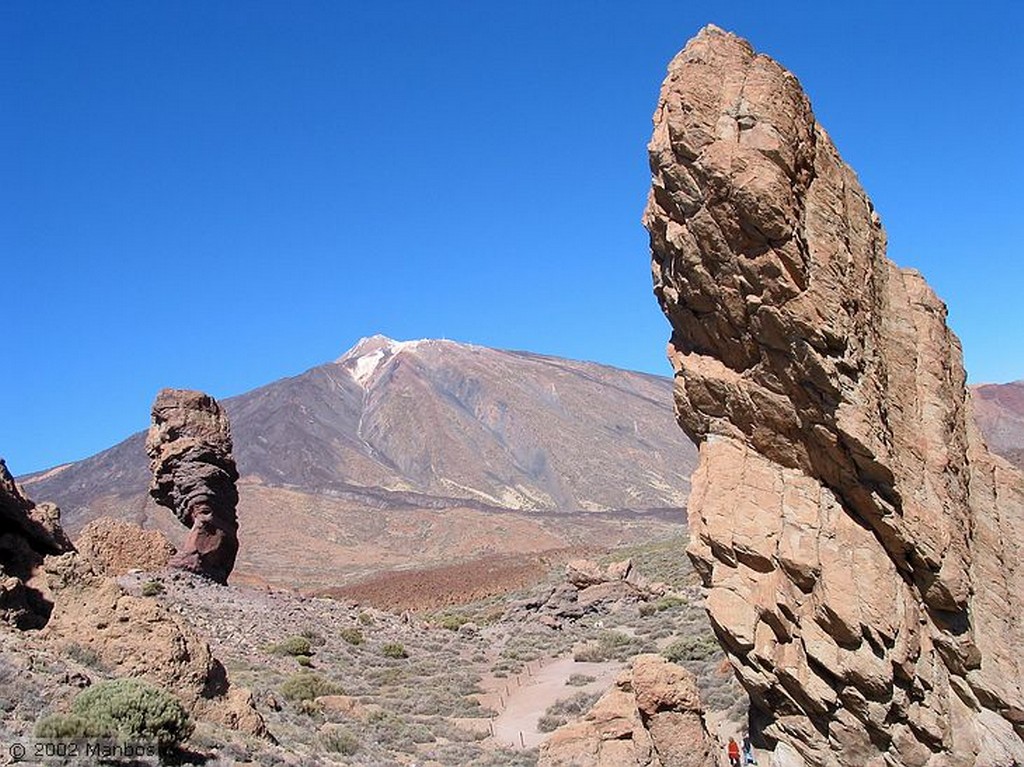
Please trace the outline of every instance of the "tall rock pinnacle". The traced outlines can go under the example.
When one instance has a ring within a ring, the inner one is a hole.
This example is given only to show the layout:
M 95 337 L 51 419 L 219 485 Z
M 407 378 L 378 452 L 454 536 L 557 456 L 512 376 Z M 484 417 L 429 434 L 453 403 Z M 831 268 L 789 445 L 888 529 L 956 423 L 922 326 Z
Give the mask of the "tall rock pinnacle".
M 752 721 L 767 742 L 814 765 L 1024 765 L 1024 704 L 1021 650 L 1024 646 L 1024 569 L 1017 564 L 1024 539 L 1024 484 L 1019 473 L 987 451 L 972 422 L 959 343 L 945 323 L 946 309 L 918 273 L 897 268 L 885 256 L 885 235 L 874 207 L 814 116 L 796 77 L 734 35 L 707 26 L 671 62 L 656 111 L 649 153 L 653 179 L 644 221 L 650 234 L 656 295 L 673 328 L 668 354 L 675 370 L 678 421 L 700 448 L 689 504 L 690 555 L 709 589 L 707 608 L 714 627 L 752 701 Z
M 238 474 L 232 454 L 232 443 L 228 419 L 215 399 L 199 391 L 165 389 L 159 392 L 152 408 L 152 422 L 146 438 L 146 449 L 153 477 L 149 492 L 157 503 L 171 509 L 182 523 L 190 529 L 185 545 L 170 561 L 169 565 L 205 575 L 224 584 L 234 565 L 238 549 L 236 508 L 238 501 L 236 485 Z

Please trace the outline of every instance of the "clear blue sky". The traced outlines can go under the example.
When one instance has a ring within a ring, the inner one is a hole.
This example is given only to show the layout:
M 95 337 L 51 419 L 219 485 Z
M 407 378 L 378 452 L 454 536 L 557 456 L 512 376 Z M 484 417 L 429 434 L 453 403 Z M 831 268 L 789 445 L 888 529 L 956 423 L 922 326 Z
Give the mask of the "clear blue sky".
M 946 301 L 974 382 L 1024 379 L 1024 270 L 1021 259 L 1024 98 L 1020 44 L 1024 36 L 1024 3 L 908 3 L 550 2 L 56 2 L 0 3 L 0 254 L 4 340 L 0 378 L 0 451 L 16 474 L 87 456 L 146 426 L 152 398 L 162 386 L 192 387 L 226 397 L 335 358 L 361 336 L 381 332 L 400 339 L 438 337 L 531 350 L 665 374 L 667 327 L 651 295 L 646 235 L 639 222 L 649 182 L 645 149 L 660 81 L 671 56 L 707 21 L 735 31 L 794 71 L 810 94 L 818 116 L 877 204 L 890 236 L 890 258 L 921 270 Z

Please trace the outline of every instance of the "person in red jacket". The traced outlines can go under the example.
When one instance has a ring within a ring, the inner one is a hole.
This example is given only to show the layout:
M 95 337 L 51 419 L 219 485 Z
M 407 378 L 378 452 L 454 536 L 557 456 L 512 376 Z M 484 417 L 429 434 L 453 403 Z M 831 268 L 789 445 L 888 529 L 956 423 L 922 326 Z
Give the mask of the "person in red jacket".
M 741 767 L 740 756 L 740 751 L 739 746 L 735 739 L 730 737 L 728 742 L 727 751 L 730 767 Z

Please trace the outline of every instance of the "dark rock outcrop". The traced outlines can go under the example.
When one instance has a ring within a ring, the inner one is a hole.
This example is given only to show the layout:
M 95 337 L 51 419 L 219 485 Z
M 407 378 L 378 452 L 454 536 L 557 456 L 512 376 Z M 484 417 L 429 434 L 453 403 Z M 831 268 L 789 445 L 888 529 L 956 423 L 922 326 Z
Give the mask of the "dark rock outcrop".
M 147 435 L 146 448 L 152 474 L 150 493 L 157 503 L 171 509 L 177 517 L 190 531 L 183 547 L 170 561 L 171 566 L 202 574 L 218 582 L 225 583 L 234 565 L 238 549 L 236 508 L 238 501 L 237 482 L 238 474 L 232 454 L 232 442 L 228 419 L 215 399 L 199 391 L 164 389 L 157 396 L 152 409 L 152 424 Z
M 0 458 L 0 620 L 21 629 L 40 628 L 46 623 L 53 608 L 41 569 L 45 556 L 72 551 L 73 547 L 60 525 L 60 511 L 55 505 L 48 503 L 35 503 L 24 496 L 8 470 L 4 461 Z
M 662 89 L 649 150 L 653 181 L 645 217 L 651 243 L 656 294 L 673 329 L 669 355 L 676 372 L 675 398 L 680 425 L 700 446 L 688 509 L 692 537 L 688 551 L 709 589 L 707 608 L 716 632 L 752 702 L 754 722 L 769 745 L 811 765 L 1007 765 L 1024 763 L 1022 673 L 1024 570 L 1018 563 L 1024 536 L 1024 484 L 1016 470 L 987 451 L 973 421 L 958 341 L 946 325 L 946 309 L 918 273 L 898 268 L 885 258 L 885 234 L 874 207 L 814 116 L 797 78 L 739 38 L 708 26 L 673 60 Z

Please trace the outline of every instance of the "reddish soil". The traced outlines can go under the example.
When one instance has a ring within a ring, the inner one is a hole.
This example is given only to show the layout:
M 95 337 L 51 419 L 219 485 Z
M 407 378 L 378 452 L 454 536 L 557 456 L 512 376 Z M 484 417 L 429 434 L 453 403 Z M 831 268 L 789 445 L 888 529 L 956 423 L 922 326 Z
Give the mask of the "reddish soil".
M 544 579 L 552 570 L 570 559 L 589 554 L 584 549 L 573 547 L 523 555 L 490 555 L 472 560 L 434 567 L 404 570 L 381 573 L 347 586 L 316 591 L 316 595 L 340 598 L 391 610 L 429 610 L 483 599 L 534 585 Z

